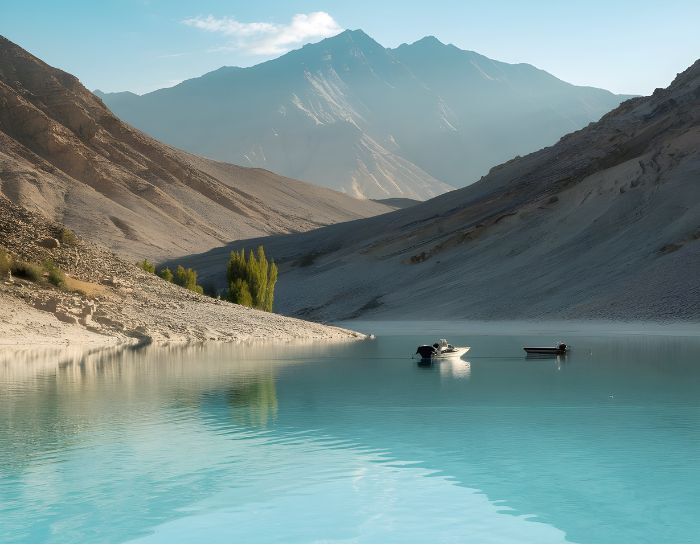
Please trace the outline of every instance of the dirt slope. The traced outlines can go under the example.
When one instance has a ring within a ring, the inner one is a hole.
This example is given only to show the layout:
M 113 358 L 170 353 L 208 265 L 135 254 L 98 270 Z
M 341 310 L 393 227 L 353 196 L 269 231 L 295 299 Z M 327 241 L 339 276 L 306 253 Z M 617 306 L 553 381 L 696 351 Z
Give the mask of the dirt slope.
M 100 242 L 129 257 L 146 256 L 157 259 L 215 247 L 231 240 L 276 233 L 302 231 L 328 224 L 383 213 L 389 209 L 375 202 L 354 199 L 339 193 L 279 176 L 265 170 L 245 168 L 208 161 L 163 145 L 120 121 L 73 76 L 47 65 L 18 46 L 0 36 L 0 192 L 15 202 L 52 220 L 60 221 L 91 240 Z
M 263 240 L 268 251 L 282 262 L 277 302 L 288 313 L 332 320 L 353 317 L 500 318 L 564 317 L 632 319 L 700 319 L 700 60 L 677 77 L 667 90 L 658 89 L 652 96 L 629 99 L 598 122 L 562 138 L 556 145 L 496 167 L 477 184 L 387 215 L 324 228 L 305 234 L 272 237 Z M 222 282 L 221 272 L 230 247 L 191 257 L 187 262 Z
M 226 341 L 249 340 L 287 340 L 304 339 L 341 340 L 361 337 L 349 331 L 255 310 L 193 293 L 145 272 L 97 245 L 80 241 L 51 249 L 44 248 L 42 241 L 54 236 L 61 226 L 16 205 L 0 195 L 0 246 L 9 251 L 15 259 L 39 262 L 50 259 L 68 274 L 67 288 L 61 289 L 18 278 L 0 279 L 0 345 L 64 344 L 111 345 L 122 342 L 159 343 L 185 343 L 209 340 Z

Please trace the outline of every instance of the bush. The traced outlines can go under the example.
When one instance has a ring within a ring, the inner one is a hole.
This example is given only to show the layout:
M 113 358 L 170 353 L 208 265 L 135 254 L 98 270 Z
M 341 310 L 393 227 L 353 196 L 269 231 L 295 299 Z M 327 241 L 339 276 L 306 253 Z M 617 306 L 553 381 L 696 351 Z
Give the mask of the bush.
M 191 291 L 201 294 L 203 294 L 203 288 L 197 284 L 197 272 L 191 268 L 185 269 L 182 265 L 178 265 L 173 279 L 174 283 Z
M 146 259 L 145 258 L 142 262 L 138 262 L 137 265 L 140 268 L 149 273 L 155 273 L 155 265 Z
M 48 273 L 48 281 L 55 286 L 61 288 L 65 287 L 66 282 L 66 278 L 64 272 L 57 267 L 52 260 L 45 261 L 43 266 L 45 271 Z
M 313 265 L 319 255 L 319 254 L 315 252 L 311 252 L 304 255 L 300 258 L 298 262 L 298 266 L 303 267 L 307 267 Z
M 7 276 L 11 270 L 12 266 L 12 258 L 6 250 L 0 248 L 0 278 Z
M 174 280 L 174 276 L 170 268 L 167 267 L 162 269 L 158 272 L 158 276 L 164 280 L 168 282 L 173 282 Z
M 24 261 L 16 261 L 12 264 L 11 271 L 16 277 L 23 278 L 35 282 L 41 281 L 43 277 L 43 269 L 37 264 Z
M 278 276 L 278 270 L 276 264 L 267 260 L 263 246 L 258 246 L 257 255 L 250 251 L 247 260 L 243 249 L 239 252 L 232 251 L 227 269 L 228 299 L 232 302 L 267 311 L 272 311 L 274 299 L 274 291 Z
M 57 237 L 59 241 L 62 245 L 66 245 L 70 246 L 72 245 L 76 245 L 78 241 L 76 234 L 70 229 L 66 227 L 62 227 L 59 232 Z

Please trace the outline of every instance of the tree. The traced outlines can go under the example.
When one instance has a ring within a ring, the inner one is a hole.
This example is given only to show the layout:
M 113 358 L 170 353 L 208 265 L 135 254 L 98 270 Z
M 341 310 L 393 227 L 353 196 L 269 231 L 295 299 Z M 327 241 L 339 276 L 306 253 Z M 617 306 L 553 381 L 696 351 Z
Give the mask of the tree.
M 253 306 L 253 299 L 247 282 L 240 278 L 236 278 L 230 285 L 228 295 L 229 293 L 229 300 L 235 303 L 246 306 L 251 307 Z
M 175 281 L 174 280 L 174 275 L 168 266 L 167 268 L 163 268 L 158 272 L 158 276 L 166 281 L 171 282 Z
M 197 272 L 191 268 L 185 269 L 182 265 L 178 265 L 173 279 L 174 283 L 191 291 L 201 294 L 203 294 L 203 288 L 197 284 Z
M 274 291 L 278 275 L 278 269 L 274 262 L 269 262 L 265 254 L 263 246 L 259 246 L 256 252 L 249 251 L 247 258 L 243 248 L 240 252 L 232 251 L 227 268 L 228 298 L 232 302 L 268 311 L 272 311 L 274 299 Z
M 270 269 L 268 279 L 268 284 L 266 294 L 265 305 L 264 309 L 267 311 L 272 312 L 273 305 L 274 301 L 274 291 L 278 277 L 278 268 L 276 264 L 272 261 L 270 265 Z
M 155 265 L 146 259 L 145 258 L 142 262 L 138 262 L 137 265 L 145 271 L 149 273 L 155 273 Z

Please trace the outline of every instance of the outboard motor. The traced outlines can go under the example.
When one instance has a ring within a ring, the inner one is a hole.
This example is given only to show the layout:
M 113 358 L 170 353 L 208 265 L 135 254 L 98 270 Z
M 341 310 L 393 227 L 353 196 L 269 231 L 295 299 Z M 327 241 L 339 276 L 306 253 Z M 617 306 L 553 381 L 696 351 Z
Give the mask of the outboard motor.
M 558 348 L 561 351 L 566 352 L 568 349 L 568 347 L 566 343 L 559 343 Z
M 430 345 L 422 345 L 418 347 L 416 353 L 420 355 L 422 359 L 430 359 L 438 353 L 435 347 Z

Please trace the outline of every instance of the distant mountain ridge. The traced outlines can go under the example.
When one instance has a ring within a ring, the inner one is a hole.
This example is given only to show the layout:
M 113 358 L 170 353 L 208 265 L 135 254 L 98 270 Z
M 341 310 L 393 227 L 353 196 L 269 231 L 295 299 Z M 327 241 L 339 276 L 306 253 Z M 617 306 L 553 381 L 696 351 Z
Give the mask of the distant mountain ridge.
M 501 164 L 475 184 L 386 215 L 317 229 L 308 233 L 269 237 L 247 242 L 249 247 L 262 242 L 281 266 L 276 298 L 280 311 L 329 321 L 360 317 L 368 319 L 535 319 L 700 320 L 700 59 L 665 89 L 657 89 L 652 96 L 629 99 L 597 122 L 561 138 L 555 145 Z M 247 245 L 241 242 L 184 259 L 209 279 L 223 283 L 222 267 L 229 251 Z
M 422 200 L 475 181 L 496 164 L 553 143 L 563 134 L 581 128 L 616 106 L 625 98 L 604 90 L 568 84 L 528 64 L 511 65 L 447 45 L 432 36 L 394 49 L 385 49 L 361 30 L 348 31 L 249 68 L 225 67 L 172 87 L 139 96 L 132 93 L 101 93 L 101 97 L 117 116 L 161 140 L 203 156 L 264 168 L 368 198 L 404 197 Z
M 231 240 L 277 232 L 297 232 L 331 223 L 365 217 L 391 210 L 379 203 L 355 199 L 337 192 L 280 176 L 267 171 L 211 161 L 182 152 L 160 143 L 121 122 L 72 75 L 49 66 L 17 45 L 0 36 L 0 192 L 16 203 L 53 221 L 64 223 L 89 240 L 99 242 L 122 254 L 154 259 L 185 254 L 221 245 Z

